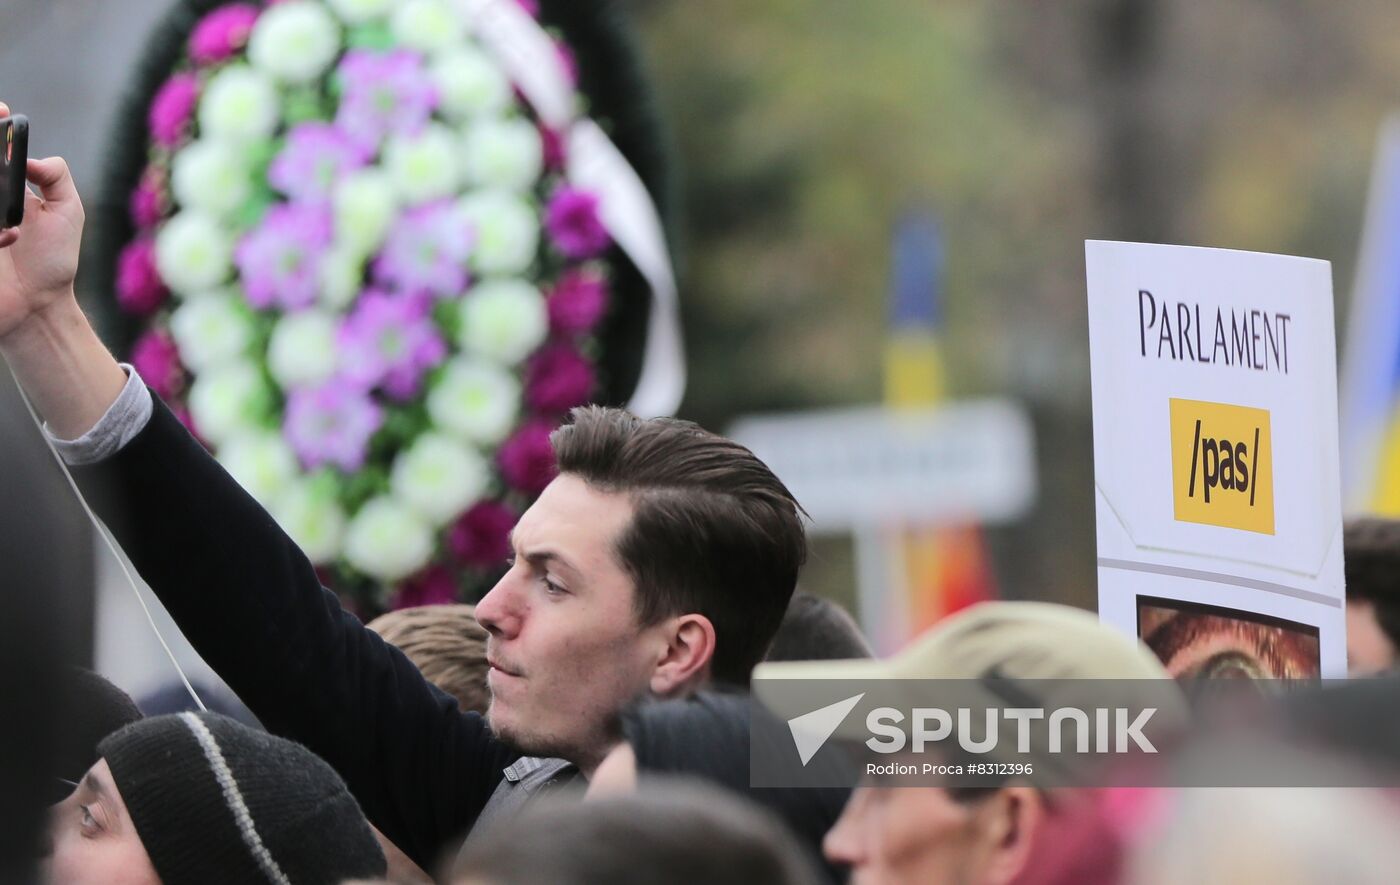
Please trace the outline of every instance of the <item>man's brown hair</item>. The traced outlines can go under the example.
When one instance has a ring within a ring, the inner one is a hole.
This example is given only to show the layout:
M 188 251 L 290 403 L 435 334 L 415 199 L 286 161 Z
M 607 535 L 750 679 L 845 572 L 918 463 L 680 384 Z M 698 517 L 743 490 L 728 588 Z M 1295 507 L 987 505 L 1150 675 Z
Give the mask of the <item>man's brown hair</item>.
M 714 626 L 717 643 L 710 674 L 718 681 L 747 685 L 752 668 L 762 660 L 788 605 L 807 551 L 802 509 L 782 482 L 749 449 L 687 421 L 667 418 L 642 419 L 618 409 L 587 405 L 573 410 L 570 421 L 550 437 L 560 472 L 577 476 L 600 490 L 628 495 L 635 509 L 631 522 L 616 541 L 615 553 L 636 584 L 635 610 L 642 625 L 687 612 L 705 615 Z
M 487 631 L 476 622 L 473 605 L 456 604 L 412 607 L 386 613 L 366 625 L 387 642 L 399 648 L 432 684 L 456 698 L 462 710 L 485 714 L 490 703 L 487 675 L 486 650 Z
M 1400 650 L 1400 520 L 1370 516 L 1350 518 L 1344 522 L 1343 535 L 1345 594 L 1348 601 L 1365 601 L 1373 604 L 1376 621 L 1393 646 Z

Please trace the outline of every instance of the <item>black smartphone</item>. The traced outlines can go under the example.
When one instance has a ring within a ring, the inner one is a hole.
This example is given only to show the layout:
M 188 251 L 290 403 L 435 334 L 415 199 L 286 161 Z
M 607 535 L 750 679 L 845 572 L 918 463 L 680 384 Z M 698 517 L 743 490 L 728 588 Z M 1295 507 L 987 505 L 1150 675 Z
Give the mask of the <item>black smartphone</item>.
M 19 226 L 23 219 L 26 190 L 26 174 L 29 126 L 27 118 L 22 114 L 0 119 L 0 144 L 3 148 L 0 158 L 0 213 L 0 228 Z

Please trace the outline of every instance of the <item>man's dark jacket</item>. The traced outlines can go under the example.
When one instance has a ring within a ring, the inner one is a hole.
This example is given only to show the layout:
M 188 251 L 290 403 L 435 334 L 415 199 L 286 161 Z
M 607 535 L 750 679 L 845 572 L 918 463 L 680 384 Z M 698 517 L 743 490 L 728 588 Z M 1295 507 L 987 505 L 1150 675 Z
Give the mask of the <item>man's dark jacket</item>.
M 371 822 L 421 867 L 432 870 L 471 828 L 487 803 L 515 806 L 505 772 L 521 755 L 493 736 L 480 714 L 458 710 L 455 700 L 428 683 L 408 659 L 342 609 L 335 594 L 322 587 L 310 562 L 259 504 L 238 485 L 152 393 L 155 408 L 148 424 L 123 450 L 98 464 L 74 469 L 75 476 L 136 567 L 201 655 L 228 683 L 271 732 L 299 741 L 331 764 L 345 780 Z

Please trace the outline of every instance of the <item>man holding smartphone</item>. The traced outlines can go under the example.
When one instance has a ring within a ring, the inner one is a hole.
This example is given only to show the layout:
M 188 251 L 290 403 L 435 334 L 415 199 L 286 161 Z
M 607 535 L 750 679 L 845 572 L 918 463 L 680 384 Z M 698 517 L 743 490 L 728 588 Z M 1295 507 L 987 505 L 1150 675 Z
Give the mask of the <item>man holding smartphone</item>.
M 62 159 L 29 163 L 39 195 L 30 195 L 23 226 L 0 232 L 0 349 L 81 483 L 98 477 L 118 494 L 126 519 L 98 506 L 133 562 L 196 647 L 271 730 L 304 743 L 338 769 L 374 824 L 424 869 L 433 869 L 465 832 L 486 820 L 509 815 L 534 796 L 591 774 L 614 741 L 617 713 L 640 696 L 678 697 L 712 680 L 745 683 L 780 623 L 807 551 L 800 507 L 780 481 L 745 448 L 687 423 L 668 419 L 641 420 L 615 409 L 584 408 L 552 438 L 561 474 L 522 517 L 513 534 L 514 560 L 504 578 L 477 604 L 476 617 L 487 630 L 492 702 L 488 719 L 458 710 L 454 701 L 429 685 L 410 662 L 342 610 L 297 547 L 97 338 L 72 292 L 84 211 Z

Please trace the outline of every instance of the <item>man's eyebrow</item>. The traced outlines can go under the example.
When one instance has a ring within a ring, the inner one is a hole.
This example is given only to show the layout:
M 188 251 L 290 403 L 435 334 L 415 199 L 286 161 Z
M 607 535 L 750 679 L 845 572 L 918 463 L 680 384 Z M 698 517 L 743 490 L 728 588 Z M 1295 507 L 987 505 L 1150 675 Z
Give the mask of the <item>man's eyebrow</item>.
M 110 791 L 105 783 L 90 770 L 84 777 L 82 781 L 82 785 L 91 792 L 104 797 L 109 795 Z
M 539 566 L 552 563 L 579 575 L 579 570 L 569 559 L 558 552 L 548 548 L 523 553 L 524 558 L 532 565 Z

